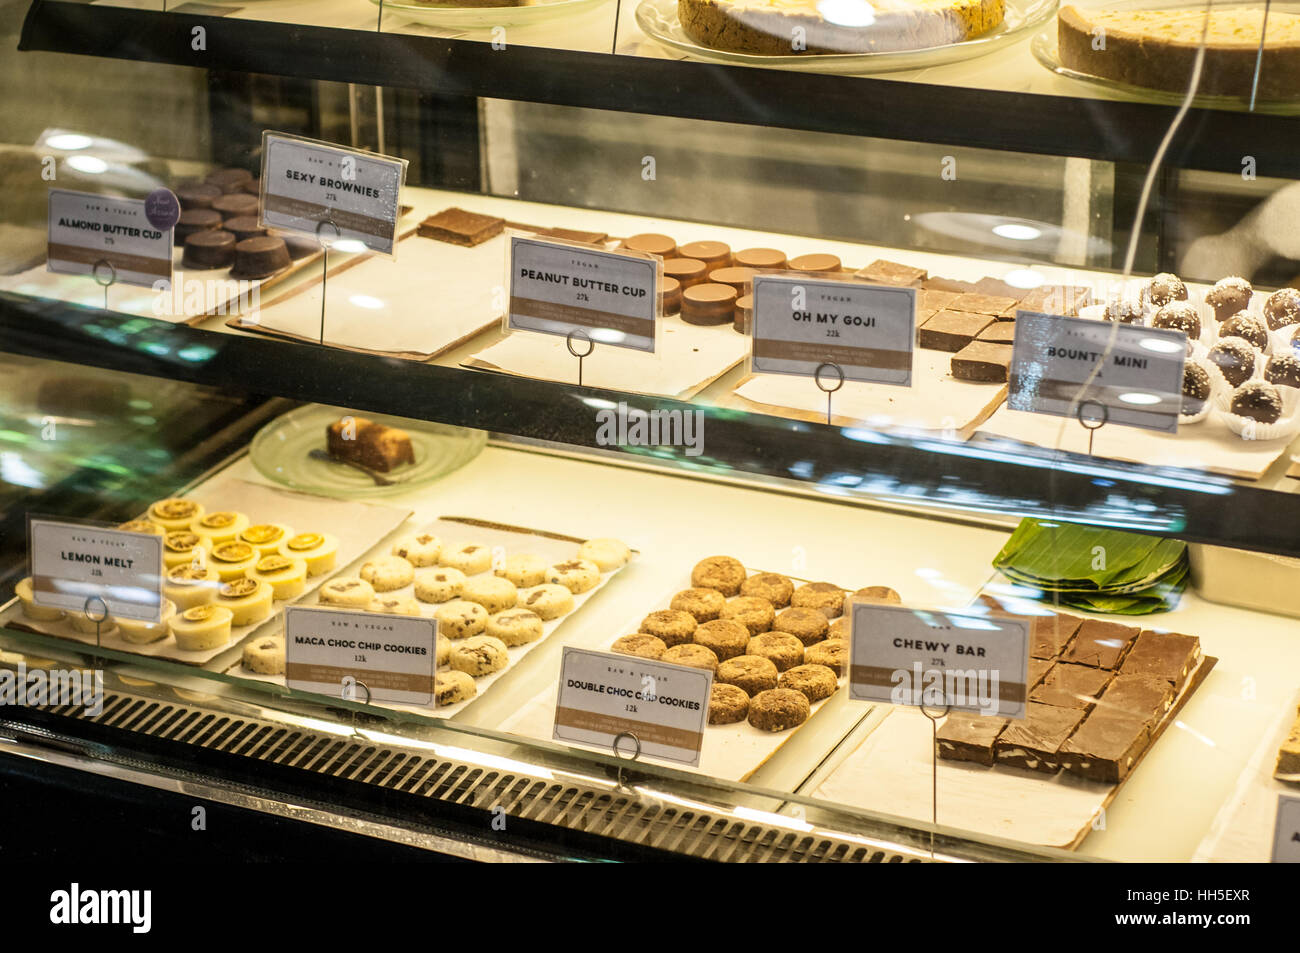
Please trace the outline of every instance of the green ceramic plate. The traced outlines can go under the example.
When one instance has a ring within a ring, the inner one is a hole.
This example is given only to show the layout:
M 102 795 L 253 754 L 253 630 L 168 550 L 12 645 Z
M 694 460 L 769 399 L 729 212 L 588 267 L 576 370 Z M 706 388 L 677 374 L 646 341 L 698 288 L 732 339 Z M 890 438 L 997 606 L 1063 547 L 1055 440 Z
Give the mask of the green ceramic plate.
M 291 411 L 263 427 L 252 440 L 250 458 L 260 473 L 271 480 L 294 489 L 335 497 L 389 496 L 404 493 L 430 484 L 473 460 L 486 444 L 487 432 L 372 413 L 357 414 L 375 422 L 404 429 L 411 437 L 416 461 L 380 476 L 395 482 L 387 486 L 377 484 L 367 473 L 348 465 L 312 456 L 312 451 L 324 451 L 326 427 L 332 422 L 354 411 L 312 404 Z

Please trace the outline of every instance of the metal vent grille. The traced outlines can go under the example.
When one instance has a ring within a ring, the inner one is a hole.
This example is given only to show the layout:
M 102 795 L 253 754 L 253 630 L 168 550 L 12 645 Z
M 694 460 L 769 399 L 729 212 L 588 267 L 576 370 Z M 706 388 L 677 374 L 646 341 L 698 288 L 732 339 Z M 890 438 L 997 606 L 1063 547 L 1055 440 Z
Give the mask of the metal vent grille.
M 47 706 L 50 713 L 245 757 L 487 811 L 500 807 L 508 815 L 708 860 L 724 862 L 851 863 L 899 863 L 929 860 L 929 854 L 820 831 L 805 832 L 738 818 L 726 808 L 702 804 L 698 810 L 657 802 L 653 795 L 639 797 L 635 791 L 602 789 L 599 781 L 576 779 L 565 782 L 430 756 L 425 752 L 321 733 L 258 718 L 233 716 L 189 704 L 170 703 L 106 688 L 102 713 L 92 717 L 76 706 Z

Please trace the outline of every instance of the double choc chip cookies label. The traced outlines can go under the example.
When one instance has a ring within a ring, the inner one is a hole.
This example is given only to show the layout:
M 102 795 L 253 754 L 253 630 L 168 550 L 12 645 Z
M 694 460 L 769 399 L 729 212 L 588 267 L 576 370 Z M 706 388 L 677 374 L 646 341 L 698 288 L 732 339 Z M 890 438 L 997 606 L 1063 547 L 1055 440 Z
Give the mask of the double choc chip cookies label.
M 145 200 L 117 198 L 60 189 L 50 189 L 48 195 L 47 270 L 58 273 L 93 276 L 100 284 L 125 283 L 152 287 L 159 280 L 170 282 L 172 275 L 173 236 L 171 227 L 159 229 L 147 217 Z
M 61 609 L 71 613 L 87 612 L 94 619 L 102 615 L 154 623 L 162 621 L 162 594 L 163 538 L 154 535 L 32 518 L 29 522 L 30 565 L 33 600 L 38 606 Z
M 608 750 L 616 748 L 622 758 L 636 751 L 641 756 L 698 766 L 702 747 L 713 678 L 711 672 L 629 656 L 568 647 L 564 648 L 553 731 L 554 740 L 589 745 Z
M 285 611 L 286 680 L 288 688 L 337 696 L 363 703 L 382 701 L 414 705 L 432 705 L 436 662 L 436 623 L 432 618 L 386 616 L 373 613 L 309 607 L 286 606 Z
M 805 276 L 757 275 L 753 279 L 752 372 L 814 377 L 820 368 L 831 383 L 838 379 L 833 370 L 826 370 L 823 365 L 834 364 L 846 380 L 911 386 L 915 315 L 915 289 L 879 286 L 851 281 L 816 281 Z
M 506 331 L 525 330 L 569 337 L 571 349 L 584 356 L 594 346 L 613 345 L 652 353 L 656 350 L 660 265 L 652 256 L 635 253 L 599 251 L 537 239 L 511 236 L 509 256 L 509 303 L 506 320 Z
M 372 251 L 392 255 L 395 248 L 400 191 L 405 179 L 407 161 L 267 131 L 263 133 L 263 165 L 261 179 L 261 224 L 304 233 L 328 243 L 343 241 L 359 243 Z
M 850 698 L 940 710 L 947 708 L 1018 719 L 1026 717 L 1029 626 L 1024 620 L 991 616 L 973 616 L 890 605 L 855 603 L 852 608 L 852 629 L 850 659 Z
M 1090 420 L 1173 433 L 1177 432 L 1187 340 L 1182 331 L 1021 311 L 1017 315 L 1009 380 L 1008 407 L 1013 410 L 1071 417 L 1080 414 Z

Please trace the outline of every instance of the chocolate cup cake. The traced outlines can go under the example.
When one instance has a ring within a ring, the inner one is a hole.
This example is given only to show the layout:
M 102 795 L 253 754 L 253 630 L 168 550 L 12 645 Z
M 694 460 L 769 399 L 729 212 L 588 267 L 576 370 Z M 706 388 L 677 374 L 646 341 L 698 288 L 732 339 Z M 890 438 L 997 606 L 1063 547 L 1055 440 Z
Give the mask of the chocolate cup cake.
M 202 183 L 192 183 L 177 188 L 174 193 L 177 197 L 182 210 L 205 209 L 210 209 L 214 200 L 218 198 L 223 194 L 220 188 L 214 185 Z
M 257 196 L 260 195 L 260 179 L 253 178 L 242 182 L 238 190 L 243 193 Z
M 268 230 L 269 235 L 280 239 L 284 242 L 292 259 L 296 261 L 314 254 L 321 250 L 321 244 L 314 238 L 288 231 L 280 230 Z
M 239 168 L 224 168 L 211 171 L 205 178 L 205 182 L 218 187 L 225 195 L 239 191 L 244 183 L 252 179 L 252 175 L 249 171 Z
M 223 225 L 224 229 L 231 232 L 235 235 L 237 242 L 243 241 L 247 239 L 266 235 L 267 230 L 259 224 L 257 216 L 252 215 L 248 216 L 240 216 L 226 220 Z
M 1261 381 L 1252 381 L 1238 388 L 1232 398 L 1230 410 L 1234 414 L 1253 419 L 1261 423 L 1270 424 L 1280 420 L 1283 410 L 1283 403 L 1280 393 L 1274 385 Z
M 231 272 L 231 277 L 243 279 L 260 279 L 265 278 L 291 265 L 291 258 L 285 243 L 282 239 L 270 236 L 256 236 L 239 242 L 234 247 L 235 263 Z
M 189 270 L 203 270 L 229 267 L 234 259 L 234 252 L 236 244 L 234 234 L 220 229 L 209 229 L 192 234 L 185 240 L 182 267 Z
M 220 212 L 210 209 L 194 209 L 182 211 L 174 228 L 174 246 L 183 246 L 189 236 L 201 231 L 221 229 L 222 217 Z
M 669 315 L 680 313 L 682 288 L 680 282 L 673 277 L 665 276 L 661 284 L 660 295 L 663 314 Z
M 225 219 L 258 215 L 259 197 L 242 193 L 224 194 L 213 201 L 213 209 L 221 213 Z

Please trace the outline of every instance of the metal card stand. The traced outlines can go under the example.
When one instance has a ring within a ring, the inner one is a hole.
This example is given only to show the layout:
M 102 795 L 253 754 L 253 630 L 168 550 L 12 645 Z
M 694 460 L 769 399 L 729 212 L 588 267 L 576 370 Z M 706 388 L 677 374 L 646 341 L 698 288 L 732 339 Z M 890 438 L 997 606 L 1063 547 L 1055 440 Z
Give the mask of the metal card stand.
M 930 860 L 934 862 L 934 829 L 937 825 L 937 754 L 938 750 L 937 733 L 939 720 L 950 713 L 952 707 L 946 703 L 942 712 L 936 715 L 931 713 L 923 703 L 919 708 L 924 716 L 932 722 L 932 745 L 931 749 L 932 761 L 932 824 L 929 836 L 929 844 Z
M 617 770 L 617 777 L 616 782 L 619 789 L 630 792 L 630 787 L 626 784 L 622 762 L 634 763 L 639 759 L 641 752 L 641 743 L 636 735 L 631 732 L 624 731 L 615 736 L 612 746 L 613 754 L 620 764 Z M 630 758 L 624 759 L 620 753 L 619 744 L 625 738 L 631 740 L 635 746 Z
M 583 386 L 583 360 L 594 351 L 594 342 L 586 332 L 578 327 L 568 333 L 565 338 L 566 346 L 570 354 L 578 359 L 578 369 L 577 386 Z M 579 353 L 574 346 L 574 340 L 576 335 L 581 335 L 580 339 L 586 342 L 588 346 L 586 351 Z
M 353 685 L 350 691 L 346 679 L 343 683 L 341 695 L 345 701 L 356 701 L 356 690 L 358 686 L 365 691 L 365 698 L 363 705 L 371 705 L 371 692 L 367 685 L 359 679 L 352 677 Z M 351 738 L 368 744 L 370 740 L 357 728 L 357 710 L 353 707 L 350 711 L 351 717 Z
M 379 0 L 379 7 L 376 31 L 378 33 L 382 32 L 383 1 L 384 0 Z
M 316 224 L 315 232 L 317 240 L 322 249 L 321 313 L 320 318 L 320 336 L 319 343 L 324 345 L 324 336 L 328 264 L 328 252 L 331 244 L 341 238 L 341 231 L 333 221 L 331 214 Z M 334 230 L 334 237 L 328 242 L 321 237 L 322 229 L 327 226 Z
M 814 380 L 818 388 L 827 394 L 826 424 L 830 425 L 832 420 L 832 395 L 844 385 L 845 377 L 841 367 L 835 362 L 826 361 L 818 365 L 814 373 Z M 822 380 L 823 369 L 833 369 L 839 378 L 833 387 L 826 386 Z
M 103 288 L 103 310 L 109 310 L 108 296 L 110 287 L 116 283 L 116 267 L 106 259 L 99 259 L 92 267 L 92 279 Z M 101 279 L 101 265 L 107 269 L 107 280 Z
M 107 606 L 103 599 L 97 595 L 88 596 L 83 605 L 83 612 L 87 619 L 95 623 L 96 653 L 96 660 L 102 670 L 104 662 L 102 654 L 101 637 L 102 624 L 108 616 Z M 95 603 L 99 608 L 100 612 L 97 616 L 94 611 Z
M 1095 432 L 1108 422 L 1109 412 L 1106 405 L 1094 400 L 1084 400 L 1077 406 L 1075 415 L 1079 422 L 1088 432 L 1088 456 L 1093 455 L 1093 443 Z M 1084 410 L 1089 404 L 1100 409 L 1100 416 L 1085 417 Z

